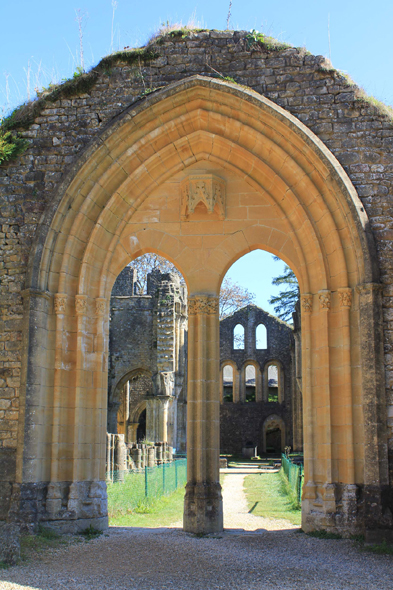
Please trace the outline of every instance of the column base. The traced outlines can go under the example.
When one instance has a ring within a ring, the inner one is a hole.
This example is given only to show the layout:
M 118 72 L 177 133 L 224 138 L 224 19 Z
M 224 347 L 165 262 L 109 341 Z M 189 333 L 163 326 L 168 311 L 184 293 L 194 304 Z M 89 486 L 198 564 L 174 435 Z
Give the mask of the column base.
M 184 510 L 183 531 L 196 534 L 205 534 L 223 532 L 223 510 L 221 488 L 220 483 L 188 483 L 186 486 L 186 491 L 184 503 Z
M 346 538 L 354 535 L 364 535 L 366 540 L 378 538 L 382 540 L 393 538 L 393 497 L 387 486 L 367 486 L 356 484 L 344 484 L 339 483 L 322 486 L 316 486 L 315 498 L 308 496 L 303 491 L 302 510 L 302 529 L 306 532 L 322 530 L 339 534 Z
M 102 481 L 82 481 L 78 482 L 44 482 L 13 484 L 11 506 L 6 521 L 18 524 L 22 530 L 35 531 L 38 524 L 51 528 L 64 533 L 78 533 L 91 526 L 96 529 L 101 530 L 108 528 L 106 483 Z

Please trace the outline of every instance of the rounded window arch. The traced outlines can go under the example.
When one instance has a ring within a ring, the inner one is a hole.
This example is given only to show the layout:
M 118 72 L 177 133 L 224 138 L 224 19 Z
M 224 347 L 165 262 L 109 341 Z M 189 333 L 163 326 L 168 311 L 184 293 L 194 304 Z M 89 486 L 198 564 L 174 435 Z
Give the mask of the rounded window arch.
M 235 362 L 230 359 L 223 359 L 220 364 L 220 403 L 230 402 L 239 403 L 239 371 Z
M 245 330 L 243 325 L 241 324 L 236 324 L 233 330 L 233 349 L 236 350 L 244 350 L 245 348 Z
M 223 366 L 222 371 L 223 389 L 223 393 L 222 400 L 225 404 L 225 402 L 233 402 L 233 391 L 234 377 L 234 373 L 232 365 L 228 364 Z
M 284 370 L 280 361 L 272 360 L 265 364 L 263 374 L 263 397 L 265 402 L 271 402 L 282 403 L 284 400 Z
M 255 332 L 256 342 L 256 349 L 259 350 L 264 350 L 268 348 L 267 335 L 267 331 L 266 326 L 262 323 L 260 323 L 256 328 L 256 334 Z
M 245 368 L 245 402 L 256 402 L 256 370 L 254 364 L 247 364 Z

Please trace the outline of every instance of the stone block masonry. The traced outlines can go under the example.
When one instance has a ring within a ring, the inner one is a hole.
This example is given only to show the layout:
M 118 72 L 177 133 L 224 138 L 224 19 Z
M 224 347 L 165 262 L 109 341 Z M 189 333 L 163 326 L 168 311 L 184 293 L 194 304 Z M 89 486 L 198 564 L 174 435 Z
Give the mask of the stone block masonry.
M 393 127 L 389 111 L 373 106 L 346 77 L 331 68 L 325 59 L 295 48 L 272 48 L 250 41 L 247 33 L 207 31 L 160 39 L 138 64 L 112 61 L 111 67 L 99 69 L 84 95 L 56 93 L 39 104 L 45 106 L 19 128 L 31 145 L 19 158 L 0 167 L 0 396 L 1 506 L 12 496 L 13 514 L 22 513 L 36 493 L 36 515 L 46 514 L 42 502 L 48 483 L 76 520 L 83 519 L 91 498 L 103 523 L 103 480 L 105 433 L 109 293 L 117 275 L 132 258 L 146 251 L 159 251 L 181 267 L 193 301 L 207 303 L 195 309 L 189 342 L 189 413 L 191 453 L 186 516 L 192 531 L 218 530 L 222 521 L 217 454 L 218 399 L 213 394 L 219 378 L 218 325 L 214 304 L 224 272 L 243 253 L 259 246 L 283 257 L 296 271 L 301 289 L 304 431 L 307 483 L 304 488 L 303 511 L 305 528 L 378 529 L 391 528 L 393 463 L 393 341 L 392 207 Z M 226 183 L 226 202 L 209 214 L 202 204 L 188 208 L 187 219 L 181 219 L 179 187 L 191 174 L 213 175 Z M 235 85 L 216 74 L 235 79 Z M 52 518 L 64 517 L 52 510 Z

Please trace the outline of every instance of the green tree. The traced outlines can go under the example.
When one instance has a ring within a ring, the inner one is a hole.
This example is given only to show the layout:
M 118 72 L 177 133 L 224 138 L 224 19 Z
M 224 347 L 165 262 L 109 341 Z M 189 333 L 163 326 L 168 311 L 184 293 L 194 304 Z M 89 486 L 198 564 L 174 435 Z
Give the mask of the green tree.
M 283 286 L 283 288 L 278 295 L 270 297 L 269 304 L 274 305 L 274 309 L 279 318 L 285 321 L 291 320 L 292 314 L 295 310 L 295 306 L 300 294 L 299 289 L 298 282 L 294 273 L 288 265 L 285 265 L 283 274 L 282 274 L 272 279 L 272 284 L 276 286 Z M 275 256 L 274 259 L 281 262 L 280 258 Z

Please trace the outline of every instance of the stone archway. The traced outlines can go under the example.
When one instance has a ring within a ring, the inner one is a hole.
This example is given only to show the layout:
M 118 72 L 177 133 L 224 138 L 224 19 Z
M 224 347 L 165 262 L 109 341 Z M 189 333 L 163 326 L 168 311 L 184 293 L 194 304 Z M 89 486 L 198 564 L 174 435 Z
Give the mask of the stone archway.
M 283 452 L 285 447 L 286 441 L 286 429 L 285 424 L 282 418 L 278 415 L 272 414 L 266 418 L 263 424 L 262 431 L 262 452 L 264 453 L 268 452 L 269 445 L 268 444 L 268 435 L 269 431 L 278 430 L 279 432 L 279 442 L 280 447 L 278 451 Z
M 137 442 L 136 435 L 139 422 L 139 416 L 142 411 L 146 409 L 146 399 L 151 395 L 153 387 L 151 370 L 141 367 L 127 372 L 116 382 L 108 393 L 108 428 L 109 432 L 124 434 L 126 443 L 130 443 Z
M 364 527 L 368 503 L 372 503 L 387 481 L 386 447 L 383 442 L 383 406 L 380 293 L 365 212 L 346 173 L 321 141 L 290 114 L 256 93 L 233 84 L 197 76 L 178 82 L 130 107 L 95 140 L 66 179 L 42 227 L 31 263 L 30 287 L 25 296 L 29 312 L 22 414 L 25 420 L 18 451 L 19 493 L 47 485 L 46 518 L 61 526 L 70 513 L 75 527 L 89 519 L 96 526 L 105 526 L 104 442 L 105 438 L 108 329 L 108 303 L 115 278 L 128 262 L 146 252 L 157 252 L 176 264 L 187 282 L 189 297 L 188 405 L 188 478 L 183 525 L 186 531 L 207 532 L 222 530 L 222 503 L 219 479 L 219 339 L 218 296 L 222 278 L 235 259 L 258 247 L 278 255 L 294 269 L 301 289 L 302 325 L 305 480 L 302 509 L 304 530 L 323 527 L 349 532 Z M 357 505 L 360 489 L 366 503 Z

